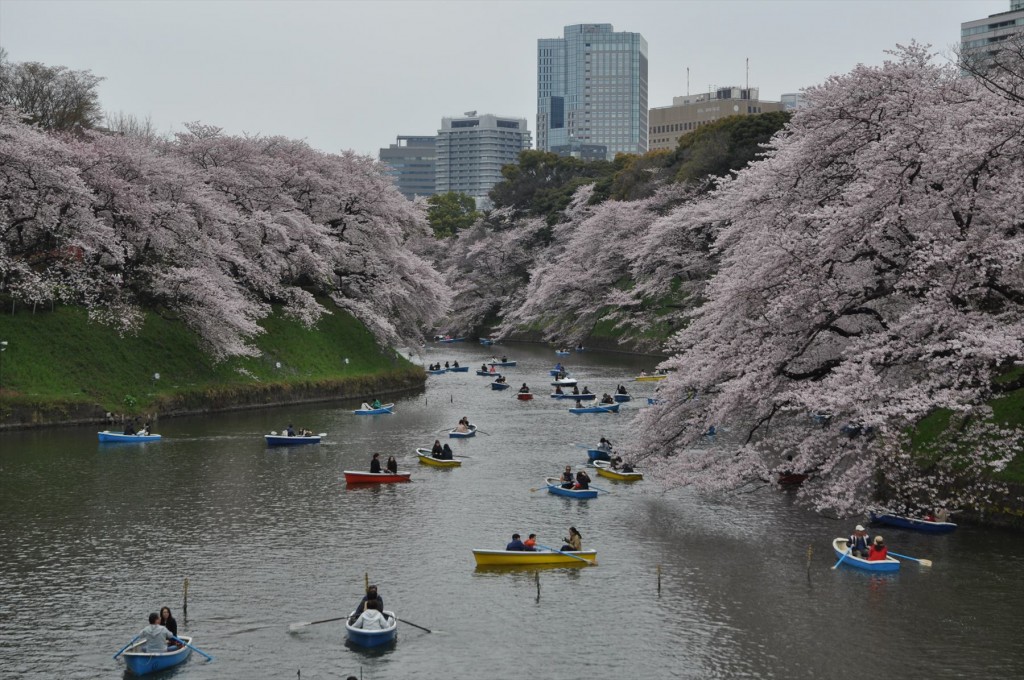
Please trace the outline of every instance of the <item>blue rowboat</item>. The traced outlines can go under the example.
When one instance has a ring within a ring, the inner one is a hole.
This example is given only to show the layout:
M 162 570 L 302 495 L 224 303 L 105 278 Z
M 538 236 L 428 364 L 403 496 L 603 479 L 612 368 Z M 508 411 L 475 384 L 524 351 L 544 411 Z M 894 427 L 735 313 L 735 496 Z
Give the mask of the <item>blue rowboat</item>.
M 466 438 L 475 436 L 477 428 L 474 424 L 470 424 L 469 427 L 468 432 L 463 433 L 459 432 L 455 429 L 449 431 L 448 436 L 451 438 Z
M 488 370 L 476 369 L 476 375 L 481 376 L 485 376 L 498 377 L 502 374 Z
M 561 487 L 561 480 L 557 478 L 546 478 L 546 485 L 549 493 L 561 496 L 578 499 L 587 499 L 596 498 L 598 494 L 597 490 L 593 489 L 579 490 L 581 489 L 569 489 Z
M 647 400 L 648 405 L 655 405 L 663 403 L 660 399 L 656 398 L 648 397 Z
M 466 338 L 462 337 L 455 338 L 442 338 L 437 342 L 449 344 L 456 342 L 464 342 Z
M 135 675 L 144 675 L 167 669 L 178 665 L 186 661 L 190 656 L 192 649 L 186 645 L 169 652 L 158 652 L 152 653 L 143 651 L 144 641 L 140 641 L 130 647 L 123 655 L 128 670 Z M 181 635 L 180 639 L 190 644 L 193 638 Z
M 108 443 L 118 442 L 125 443 L 132 443 L 158 441 L 161 439 L 161 435 L 157 434 L 142 435 L 138 434 L 128 435 L 121 433 L 106 431 L 98 432 L 98 438 L 99 442 Z
M 619 411 L 620 404 L 617 403 L 613 404 L 596 404 L 592 406 L 570 408 L 569 412 L 574 414 L 595 413 L 618 413 Z
M 615 402 L 621 403 L 628 402 L 632 400 L 632 396 L 628 394 L 621 394 L 617 393 L 613 395 Z
M 549 375 L 554 377 L 560 374 L 564 374 L 566 376 L 570 375 L 568 371 L 564 369 L 549 369 Z
M 479 338 L 480 345 L 489 346 L 494 344 L 494 341 L 490 339 L 486 338 Z
M 468 366 L 461 366 L 459 367 L 452 367 L 447 370 L 450 372 L 468 372 L 470 367 Z
M 491 385 L 492 390 L 502 390 L 507 389 L 511 386 L 507 383 L 492 382 Z
M 357 628 L 346 622 L 347 639 L 353 644 L 362 647 L 377 647 L 396 640 L 398 619 L 393 611 L 384 611 L 383 613 L 390 626 L 382 630 L 365 630 Z M 355 614 L 354 610 L 349 616 L 350 622 Z
M 385 404 L 378 408 L 371 408 L 364 404 L 363 405 L 364 408 L 353 410 L 352 414 L 359 415 L 370 415 L 393 414 L 394 403 L 388 403 L 390 404 Z
M 441 368 L 443 369 L 430 370 L 432 369 L 426 369 L 426 372 L 431 375 L 437 375 L 442 374 L 448 372 L 448 369 Z
M 322 435 L 304 436 L 270 435 L 265 435 L 265 439 L 268 446 L 294 446 L 308 444 L 319 444 L 321 440 Z
M 575 379 L 566 377 L 567 378 L 557 379 L 549 384 L 553 386 L 570 387 L 575 387 L 579 382 Z
M 558 399 L 568 399 L 584 401 L 594 400 L 598 396 L 595 394 L 583 394 L 561 393 L 563 394 L 555 393 L 551 393 L 550 397 Z
M 588 458 L 590 462 L 599 461 L 610 461 L 610 456 L 607 452 L 596 448 L 594 449 L 588 449 L 587 452 Z
M 841 564 L 868 571 L 877 572 L 898 572 L 901 562 L 889 556 L 885 560 L 871 561 L 848 554 L 848 538 L 836 538 L 833 542 L 833 548 L 837 558 L 846 555 Z
M 556 349 L 555 354 L 559 356 L 566 356 L 570 355 L 570 352 L 568 351 L 557 350 Z
M 518 363 L 515 361 L 492 361 L 487 364 L 491 366 L 515 367 Z
M 871 513 L 870 518 L 871 522 L 881 524 L 928 533 L 939 534 L 951 533 L 957 529 L 957 524 L 949 522 L 930 521 L 921 519 L 916 519 L 881 513 Z

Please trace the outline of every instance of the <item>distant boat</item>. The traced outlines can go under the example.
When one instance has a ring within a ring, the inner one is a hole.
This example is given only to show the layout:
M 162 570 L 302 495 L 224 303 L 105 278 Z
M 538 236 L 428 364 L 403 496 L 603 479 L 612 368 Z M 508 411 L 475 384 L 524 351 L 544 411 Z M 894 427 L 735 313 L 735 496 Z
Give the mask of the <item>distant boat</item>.
M 566 378 L 557 379 L 549 384 L 553 386 L 568 387 L 575 387 L 578 383 L 577 379 L 565 377 Z
M 99 442 L 108 443 L 113 443 L 117 442 L 124 443 L 134 443 L 156 441 L 161 440 L 161 435 L 157 434 L 150 434 L 146 435 L 134 434 L 129 435 L 121 433 L 108 431 L 97 432 Z
M 519 392 L 516 396 L 517 399 L 521 401 L 528 401 L 534 399 L 534 394 L 526 392 L 528 393 Z
M 362 404 L 364 408 L 353 410 L 353 414 L 358 415 L 370 415 L 389 414 L 393 414 L 394 403 L 389 403 L 376 408 L 370 407 L 366 404 Z
M 496 361 L 486 362 L 491 366 L 515 367 L 518 363 L 515 361 L 511 361 L 508 360 L 504 361 Z
M 173 651 L 167 652 L 143 652 L 144 641 L 139 641 L 122 654 L 128 669 L 133 675 L 144 675 L 164 670 L 184 663 L 190 656 L 192 648 L 188 646 L 183 646 Z M 180 639 L 191 645 L 192 637 L 181 636 Z
M 452 367 L 448 369 L 451 372 L 468 372 L 470 368 L 469 366 L 460 366 L 458 367 Z
M 267 446 L 295 446 L 309 444 L 319 444 L 323 435 L 301 436 L 292 436 L 273 434 L 268 435 L 264 435 Z
M 430 466 L 437 467 L 460 467 L 462 464 L 462 458 L 442 459 L 433 457 L 430 449 L 422 448 L 417 448 L 416 453 L 419 459 L 420 463 Z
M 472 549 L 477 566 L 517 566 L 540 565 L 580 566 L 596 565 L 596 550 L 572 551 L 563 552 L 550 550 L 519 551 Z
M 571 353 L 567 350 L 557 350 L 556 349 L 555 354 L 561 356 L 567 356 Z
M 643 375 L 635 377 L 634 380 L 639 382 L 650 381 L 658 381 L 666 379 L 668 377 L 667 374 L 656 374 L 652 375 Z
M 628 402 L 632 400 L 632 396 L 628 394 L 617 393 L 612 396 L 615 401 L 621 403 Z
M 444 343 L 448 343 L 461 342 L 465 341 L 465 337 L 458 337 L 454 338 L 442 338 L 437 342 Z
M 447 435 L 451 438 L 466 438 L 475 436 L 477 430 L 477 426 L 473 424 L 469 424 L 467 432 L 460 432 L 456 429 L 452 429 Z
M 511 386 L 506 382 L 502 382 L 500 383 L 495 381 L 491 383 L 492 390 L 504 390 L 509 388 Z
M 596 399 L 597 395 L 592 393 L 584 394 L 560 393 L 551 393 L 550 397 L 558 399 L 570 399 L 583 401 L 587 401 Z
M 601 461 L 610 461 L 610 457 L 609 452 L 600 449 L 595 448 L 589 449 L 587 451 L 588 458 L 590 462 Z
M 398 619 L 394 612 L 384 610 L 383 614 L 389 626 L 382 630 L 368 630 L 354 627 L 346 621 L 346 631 L 349 642 L 361 647 L 377 647 L 392 642 L 396 640 Z M 356 615 L 354 611 L 349 615 L 349 621 Z
M 480 345 L 489 346 L 494 344 L 494 340 L 487 338 L 479 338 Z
M 568 412 L 575 414 L 598 413 L 618 413 L 619 411 L 620 404 L 616 403 L 612 404 L 596 404 L 591 406 L 570 408 Z
M 563 488 L 561 479 L 557 478 L 546 478 L 546 485 L 549 493 L 556 495 L 583 500 L 584 499 L 592 499 L 598 497 L 598 491 L 594 489 L 581 489 Z
M 400 471 L 396 473 L 387 472 L 375 473 L 359 471 L 349 471 L 347 470 L 343 472 L 345 480 L 349 484 L 382 484 L 406 482 L 411 480 L 411 472 Z
M 634 470 L 633 472 L 624 472 L 618 469 L 612 469 L 610 462 L 597 460 L 592 463 L 597 469 L 597 474 L 604 477 L 620 481 L 637 481 L 643 479 L 643 474 Z
M 939 534 L 944 534 L 953 532 L 958 528 L 957 524 L 950 522 L 941 522 L 910 518 L 890 514 L 880 513 L 870 513 L 870 522 L 881 524 L 928 533 Z
M 442 368 L 440 369 L 425 369 L 427 373 L 433 375 L 437 375 L 445 373 L 449 370 L 447 369 Z

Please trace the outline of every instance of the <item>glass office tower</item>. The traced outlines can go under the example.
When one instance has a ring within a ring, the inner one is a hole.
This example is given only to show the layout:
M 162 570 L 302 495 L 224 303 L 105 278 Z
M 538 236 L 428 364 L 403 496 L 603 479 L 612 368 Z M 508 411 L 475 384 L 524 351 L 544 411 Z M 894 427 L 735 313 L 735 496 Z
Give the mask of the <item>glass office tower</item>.
M 578 24 L 564 27 L 564 38 L 538 40 L 538 92 L 537 131 L 538 149 L 547 151 L 575 143 L 607 146 L 609 160 L 617 153 L 643 154 L 648 150 L 648 66 L 647 43 L 640 33 L 615 32 L 611 24 Z

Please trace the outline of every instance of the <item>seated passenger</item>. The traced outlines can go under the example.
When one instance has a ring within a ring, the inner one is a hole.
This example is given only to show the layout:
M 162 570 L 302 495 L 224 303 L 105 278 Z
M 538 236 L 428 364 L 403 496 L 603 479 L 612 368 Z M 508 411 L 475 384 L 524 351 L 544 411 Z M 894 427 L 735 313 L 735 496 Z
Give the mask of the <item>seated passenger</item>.
M 453 460 L 453 452 L 449 445 L 450 444 L 445 443 L 442 450 L 442 453 L 440 457 L 443 460 Z
M 512 541 L 508 543 L 505 549 L 507 551 L 522 551 L 526 550 L 525 546 L 520 537 L 520 534 L 514 533 L 512 537 Z
M 431 449 L 431 453 L 432 457 L 439 458 L 441 457 L 443 450 L 442 446 L 439 440 L 435 440 L 435 441 Z
M 583 470 L 579 470 L 576 474 L 576 480 L 573 488 L 577 490 L 588 490 L 591 480 L 588 474 Z
M 382 610 L 382 603 L 378 598 L 367 602 L 364 610 L 352 626 L 364 630 L 386 630 L 390 625 Z
M 536 551 L 536 533 L 530 533 L 528 539 L 524 543 L 524 549 L 527 551 Z
M 887 557 L 887 548 L 884 544 L 883 537 L 879 535 L 875 537 L 873 542 L 869 549 L 867 559 L 870 561 L 884 561 Z

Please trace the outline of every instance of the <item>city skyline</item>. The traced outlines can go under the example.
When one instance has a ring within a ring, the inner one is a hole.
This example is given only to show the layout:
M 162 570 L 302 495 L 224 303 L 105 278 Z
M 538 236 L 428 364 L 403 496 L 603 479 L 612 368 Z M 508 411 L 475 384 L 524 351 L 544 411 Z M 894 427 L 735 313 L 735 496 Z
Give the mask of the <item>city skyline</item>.
M 324 151 L 350 150 L 373 157 L 399 135 L 435 135 L 438 121 L 467 110 L 526 118 L 535 133 L 537 104 L 537 40 L 560 37 L 564 25 L 610 22 L 616 30 L 642 34 L 649 46 L 651 108 L 669 106 L 673 97 L 687 95 L 687 68 L 690 94 L 724 86 L 759 87 L 762 99 L 773 100 L 853 69 L 858 63 L 880 64 L 897 43 L 929 42 L 935 52 L 950 56 L 963 22 L 1010 10 L 1009 0 L 967 0 L 831 2 L 751 2 L 744 0 L 712 2 L 431 2 L 159 2 L 133 3 L 87 0 L 0 0 L 0 42 L 12 62 L 35 61 L 89 71 L 105 79 L 99 89 L 103 110 L 151 119 L 158 132 L 181 131 L 185 122 L 198 121 L 222 127 L 229 134 L 281 135 L 303 139 Z

